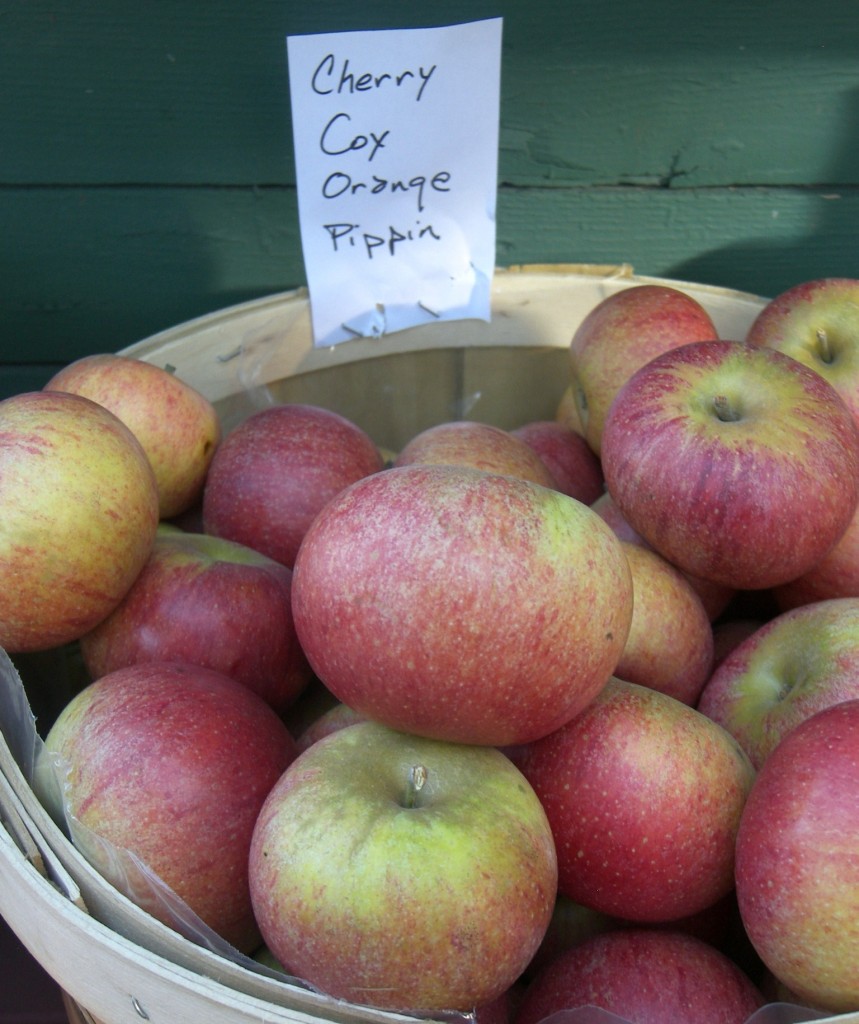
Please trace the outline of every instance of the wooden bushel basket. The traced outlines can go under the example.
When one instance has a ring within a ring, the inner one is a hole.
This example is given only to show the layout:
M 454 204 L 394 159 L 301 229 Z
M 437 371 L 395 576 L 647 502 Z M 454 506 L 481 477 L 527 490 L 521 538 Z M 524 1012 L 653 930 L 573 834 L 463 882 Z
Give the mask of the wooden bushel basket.
M 231 307 L 154 335 L 123 350 L 124 354 L 169 367 L 216 403 L 226 430 L 257 408 L 274 402 L 303 401 L 332 408 L 362 426 L 382 448 L 395 451 L 418 431 L 436 422 L 466 417 L 510 428 L 533 419 L 553 419 L 568 381 L 568 346 L 575 328 L 599 300 L 616 291 L 640 283 L 669 283 L 691 294 L 709 310 L 721 337 L 740 341 L 765 301 L 759 297 L 720 288 L 636 276 L 629 266 L 550 266 L 515 267 L 495 272 L 491 321 L 440 322 L 376 339 L 359 339 L 319 350 L 312 346 L 309 300 L 302 289 Z M 27 948 L 64 990 L 70 1022 L 193 1024 L 388 1024 L 413 1018 L 338 1002 L 276 978 L 253 972 L 187 940 L 136 907 L 99 876 L 69 842 L 35 797 L 4 736 L 0 740 L 0 912 Z M 834 1022 L 859 1022 L 859 1013 L 826 1018 Z

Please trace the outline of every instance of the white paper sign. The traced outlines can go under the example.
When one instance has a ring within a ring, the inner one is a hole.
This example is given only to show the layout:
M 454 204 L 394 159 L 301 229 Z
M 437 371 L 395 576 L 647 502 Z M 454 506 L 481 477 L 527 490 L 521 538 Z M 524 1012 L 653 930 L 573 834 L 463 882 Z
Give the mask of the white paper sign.
M 502 19 L 437 28 L 350 32 L 287 37 L 300 225 L 316 345 L 329 346 L 356 336 L 377 336 L 437 320 L 490 319 L 490 293 L 494 270 Z

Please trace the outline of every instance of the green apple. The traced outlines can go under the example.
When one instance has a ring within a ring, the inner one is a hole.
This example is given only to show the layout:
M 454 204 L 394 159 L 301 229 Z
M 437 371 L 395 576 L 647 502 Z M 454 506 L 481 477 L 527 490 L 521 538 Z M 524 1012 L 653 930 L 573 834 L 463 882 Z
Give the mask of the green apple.
M 266 945 L 289 972 L 329 995 L 355 1003 L 408 1011 L 470 1011 L 503 995 L 521 974 L 543 940 L 551 918 L 557 891 L 557 860 L 550 828 L 540 801 L 511 760 L 495 749 L 415 737 L 364 721 L 328 734 L 301 753 L 268 795 L 254 830 L 249 860 L 252 903 Z

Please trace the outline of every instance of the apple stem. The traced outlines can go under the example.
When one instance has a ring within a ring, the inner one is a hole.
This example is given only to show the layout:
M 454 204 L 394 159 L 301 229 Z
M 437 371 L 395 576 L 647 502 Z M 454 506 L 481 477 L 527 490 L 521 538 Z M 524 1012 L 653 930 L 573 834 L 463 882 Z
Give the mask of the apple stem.
M 425 766 L 420 765 L 414 765 L 410 768 L 403 806 L 407 808 L 412 808 L 416 806 L 418 795 L 423 788 L 427 780 L 428 772 Z
M 724 422 L 730 422 L 739 420 L 740 416 L 732 406 L 727 397 L 721 393 L 713 397 L 713 407 L 718 419 Z
M 820 357 L 824 363 L 832 363 L 832 353 L 827 333 L 825 329 L 821 328 L 817 328 L 816 333 Z

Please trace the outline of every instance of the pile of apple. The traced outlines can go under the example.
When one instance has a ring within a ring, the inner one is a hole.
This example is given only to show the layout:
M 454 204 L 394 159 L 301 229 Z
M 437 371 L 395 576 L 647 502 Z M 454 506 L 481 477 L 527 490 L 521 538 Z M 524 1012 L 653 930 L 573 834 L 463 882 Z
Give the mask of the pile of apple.
M 334 411 L 295 403 L 264 408 L 224 434 L 210 402 L 167 370 L 111 354 L 83 358 L 64 369 L 43 390 L 0 401 L 0 644 L 11 654 L 77 644 L 89 678 L 46 731 L 43 761 L 62 773 L 63 813 L 88 856 L 110 876 L 104 845 L 133 852 L 205 926 L 240 952 L 265 958 L 313 989 L 357 1004 L 422 1014 L 459 1013 L 511 1024 L 537 1024 L 557 1011 L 595 1005 L 633 1023 L 743 1024 L 764 1003 L 783 1000 L 828 1013 L 859 1008 L 859 281 L 833 278 L 801 284 L 770 301 L 744 339 L 722 339 L 697 300 L 666 284 L 633 285 L 598 303 L 570 339 L 570 381 L 554 419 L 509 430 L 477 422 L 438 423 L 386 459 L 365 431 Z

